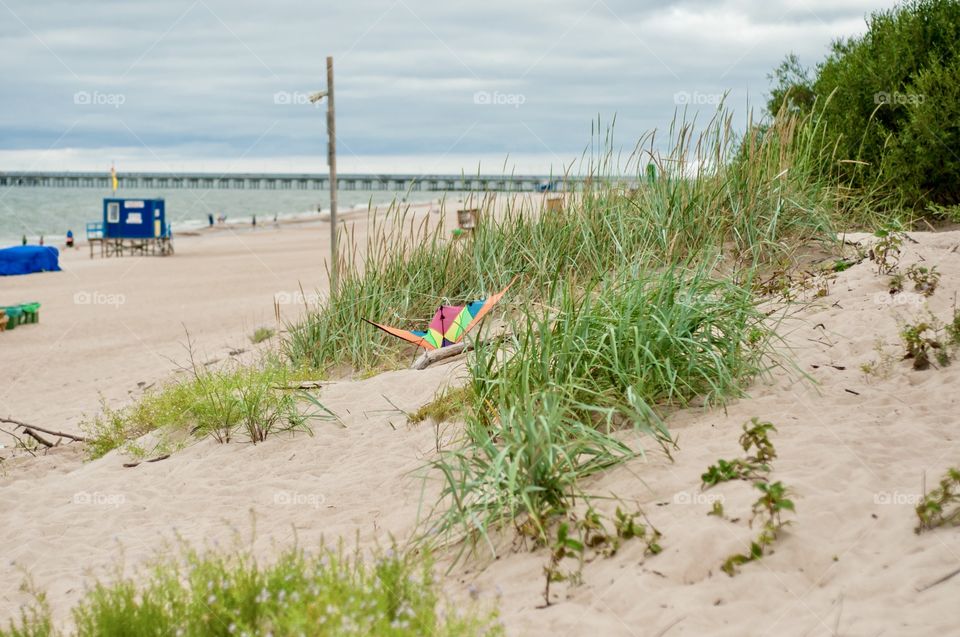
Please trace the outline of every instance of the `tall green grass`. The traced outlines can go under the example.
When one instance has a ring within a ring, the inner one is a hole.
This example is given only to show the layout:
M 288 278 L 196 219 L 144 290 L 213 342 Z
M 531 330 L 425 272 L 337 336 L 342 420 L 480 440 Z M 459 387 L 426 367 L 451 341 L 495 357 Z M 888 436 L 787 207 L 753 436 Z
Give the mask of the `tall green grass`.
M 308 366 L 321 370 L 350 368 L 362 370 L 400 362 L 396 341 L 361 322 L 361 318 L 405 326 L 425 322 L 442 300 L 464 301 L 498 290 L 516 275 L 521 275 L 510 296 L 530 302 L 541 301 L 556 279 L 571 279 L 581 287 L 595 283 L 615 269 L 650 263 L 658 265 L 680 264 L 698 260 L 704 251 L 712 255 L 721 250 L 728 263 L 751 266 L 783 256 L 796 243 L 829 235 L 834 213 L 847 195 L 816 180 L 820 164 L 811 158 L 824 152 L 822 134 L 811 117 L 800 119 L 785 117 L 743 139 L 735 135 L 729 115 L 722 110 L 704 126 L 680 121 L 671 130 L 663 153 L 652 135 L 642 140 L 625 165 L 617 165 L 611 153 L 594 163 L 583 191 L 570 196 L 564 210 L 547 214 L 510 199 L 497 213 L 487 204 L 477 228 L 465 240 L 451 241 L 443 225 L 424 220 L 416 222 L 400 208 L 391 209 L 384 218 L 374 218 L 363 245 L 352 236 L 346 238 L 347 249 L 341 257 L 340 286 L 301 323 L 291 326 L 285 352 L 295 366 Z M 657 178 L 646 177 L 646 166 L 652 162 L 659 166 Z
M 467 413 L 464 445 L 444 453 L 432 464 L 444 477 L 444 490 L 431 533 L 446 536 L 484 537 L 489 528 L 510 524 L 531 526 L 542 540 L 550 518 L 568 510 L 581 493 L 579 480 L 642 453 L 638 446 L 627 444 L 617 432 L 627 427 L 645 434 L 669 451 L 671 439 L 661 415 L 670 406 L 683 406 L 696 397 L 708 404 L 739 396 L 746 384 L 772 362 L 770 342 L 773 327 L 757 309 L 748 287 L 712 275 L 709 261 L 693 270 L 670 265 L 656 271 L 635 267 L 615 272 L 599 284 L 582 289 L 563 281 L 556 286 L 557 309 L 546 314 L 527 310 L 508 340 L 479 347 L 469 365 L 472 407 Z

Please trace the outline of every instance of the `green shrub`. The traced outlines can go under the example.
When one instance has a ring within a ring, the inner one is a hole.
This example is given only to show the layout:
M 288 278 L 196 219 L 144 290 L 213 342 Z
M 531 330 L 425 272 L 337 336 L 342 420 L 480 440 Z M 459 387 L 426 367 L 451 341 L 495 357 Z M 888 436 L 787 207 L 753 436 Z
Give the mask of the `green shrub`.
M 929 203 L 943 205 L 960 204 L 960 161 L 955 150 L 960 146 L 960 129 L 956 126 L 960 113 L 960 4 L 952 0 L 909 0 L 893 8 L 873 13 L 868 19 L 864 35 L 834 41 L 829 55 L 810 72 L 791 53 L 771 76 L 775 82 L 768 107 L 772 116 L 781 113 L 781 109 L 815 113 L 827 132 L 827 146 L 833 149 L 834 166 L 856 185 L 867 188 L 880 183 L 905 204 L 923 211 Z

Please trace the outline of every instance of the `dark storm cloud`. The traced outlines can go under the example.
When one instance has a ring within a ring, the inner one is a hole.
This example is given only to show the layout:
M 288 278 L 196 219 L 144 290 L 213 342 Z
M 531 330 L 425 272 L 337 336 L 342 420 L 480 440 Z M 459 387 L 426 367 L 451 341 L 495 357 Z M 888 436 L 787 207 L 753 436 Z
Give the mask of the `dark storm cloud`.
M 316 153 L 322 143 L 323 111 L 304 104 L 306 95 L 324 85 L 324 55 L 335 54 L 337 67 L 338 128 L 343 152 L 356 154 L 529 153 L 567 155 L 588 145 L 591 122 L 599 116 L 604 124 L 616 115 L 618 138 L 625 142 L 669 121 L 676 108 L 712 109 L 719 95 L 729 91 L 728 103 L 742 113 L 747 105 L 762 106 L 768 86 L 766 74 L 791 49 L 812 63 L 821 57 L 831 39 L 861 31 L 865 14 L 879 6 L 860 0 L 833 3 L 823 0 L 632 2 L 625 0 L 534 2 L 432 3 L 420 0 L 322 2 L 190 0 L 145 2 L 52 2 L 40 0 L 0 0 L 3 102 L 0 114 L 0 149 L 140 147 L 146 152 L 180 147 L 235 156 L 270 157 Z

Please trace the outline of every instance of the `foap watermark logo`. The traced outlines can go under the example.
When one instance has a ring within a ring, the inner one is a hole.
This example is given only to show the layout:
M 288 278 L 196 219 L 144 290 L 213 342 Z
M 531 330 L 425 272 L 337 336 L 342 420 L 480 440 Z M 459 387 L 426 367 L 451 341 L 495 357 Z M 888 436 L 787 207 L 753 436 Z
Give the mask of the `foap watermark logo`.
M 718 106 L 723 101 L 724 93 L 705 93 L 698 91 L 689 92 L 687 91 L 681 91 L 674 94 L 673 99 L 675 105 L 693 105 L 697 106 L 704 105 Z
M 681 491 L 674 495 L 673 500 L 673 504 L 688 505 L 692 504 L 699 505 L 712 505 L 715 503 L 723 504 L 725 500 L 723 494 L 713 493 Z
M 318 293 L 305 293 L 301 291 L 281 291 L 274 294 L 274 302 L 279 305 L 302 305 L 315 306 L 320 304 L 323 299 Z
M 119 108 L 125 103 L 126 99 L 125 95 L 121 93 L 105 93 L 98 91 L 92 91 L 81 90 L 73 94 L 73 101 L 75 105 L 86 106 L 111 106 L 115 108 Z
M 881 91 L 874 94 L 874 103 L 877 105 L 887 104 L 885 105 L 917 105 L 922 104 L 925 100 L 925 95 L 916 93 L 905 93 L 896 91 L 892 92 Z
M 887 292 L 876 292 L 873 299 L 875 305 L 882 306 L 890 306 L 918 308 L 922 307 L 926 299 L 923 295 L 909 292 L 903 292 L 895 294 L 891 294 Z
M 75 305 L 104 305 L 118 308 L 126 302 L 125 295 L 118 293 L 106 293 L 98 291 L 79 291 L 74 294 L 73 299 Z
M 103 506 L 117 508 L 126 503 L 125 495 L 120 493 L 111 493 L 97 492 L 79 491 L 74 494 L 72 498 L 72 503 L 76 505 Z
M 874 493 L 874 503 L 878 505 L 899 505 L 915 507 L 922 502 L 923 496 L 917 493 L 912 493 L 893 490 L 895 491 L 881 491 Z
M 315 102 L 311 102 L 309 93 L 294 91 L 278 91 L 273 94 L 273 103 L 276 105 L 291 105 L 298 106 L 311 105 L 318 109 L 321 105 L 320 101 Z
M 518 108 L 526 103 L 526 95 L 519 93 L 504 93 L 497 91 L 490 92 L 488 91 L 478 91 L 473 94 L 473 103 L 477 105 L 510 106 L 514 108 Z
M 286 491 L 279 491 L 274 494 L 273 498 L 274 504 L 284 506 L 291 506 L 310 507 L 318 510 L 325 502 L 325 496 L 321 494 L 305 493 Z

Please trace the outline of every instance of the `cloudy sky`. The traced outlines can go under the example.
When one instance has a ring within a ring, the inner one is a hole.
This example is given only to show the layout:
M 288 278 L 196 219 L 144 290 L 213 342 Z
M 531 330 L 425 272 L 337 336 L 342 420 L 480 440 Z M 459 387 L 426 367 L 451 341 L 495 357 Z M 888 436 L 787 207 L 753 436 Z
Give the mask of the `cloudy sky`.
M 630 147 L 646 130 L 666 127 L 677 109 L 711 111 L 724 93 L 741 123 L 748 107 L 762 108 L 769 86 L 767 73 L 791 50 L 809 64 L 822 58 L 831 39 L 863 32 L 865 14 L 892 4 L 866 0 L 687 0 L 676 2 L 637 0 L 488 0 L 473 3 L 418 0 L 271 1 L 223 0 L 0 0 L 0 80 L 4 105 L 0 111 L 0 169 L 101 169 L 116 161 L 119 169 L 325 171 L 324 110 L 307 104 L 306 95 L 325 86 L 325 55 L 335 56 L 337 120 L 341 168 L 345 171 L 450 172 L 509 169 L 527 173 L 567 164 L 590 146 L 592 122 L 605 127 L 615 118 L 617 143 Z

